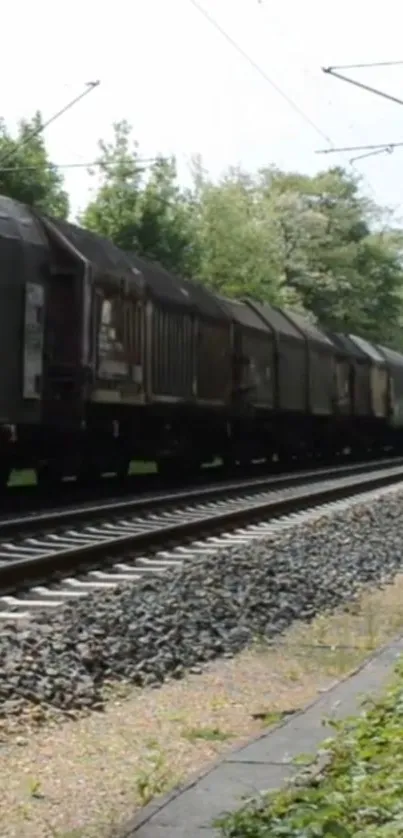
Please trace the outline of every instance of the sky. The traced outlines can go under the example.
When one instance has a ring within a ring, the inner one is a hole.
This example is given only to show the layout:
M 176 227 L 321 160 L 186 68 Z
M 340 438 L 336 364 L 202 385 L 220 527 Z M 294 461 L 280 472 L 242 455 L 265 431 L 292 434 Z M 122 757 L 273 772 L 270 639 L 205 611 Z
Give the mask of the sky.
M 348 165 L 352 153 L 319 155 L 317 149 L 364 144 L 403 141 L 403 107 L 324 74 L 321 66 L 403 60 L 403 8 L 397 0 L 387 0 L 372 5 L 362 0 L 338 0 L 337 4 L 318 0 L 196 0 L 268 77 L 264 78 L 188 0 L 117 0 L 103 5 L 93 0 L 71 0 L 56 9 L 48 0 L 22 1 L 2 8 L 2 47 L 0 53 L 1 104 L 0 113 L 13 131 L 19 119 L 41 109 L 45 121 L 84 90 L 86 82 L 100 79 L 101 85 L 46 129 L 45 136 L 51 159 L 57 164 L 86 163 L 96 159 L 98 138 L 112 139 L 112 123 L 124 118 L 133 126 L 133 136 L 138 142 L 141 156 L 176 155 L 181 183 L 189 182 L 189 161 L 196 152 L 213 178 L 217 178 L 230 165 L 240 165 L 250 172 L 269 164 L 312 174 L 329 165 Z M 354 166 L 368 195 L 403 218 L 403 147 L 395 152 L 357 161 Z M 398 97 L 403 95 L 403 62 L 401 66 L 346 71 L 350 76 Z M 85 206 L 97 185 L 84 168 L 63 169 L 74 215 Z M 270 80 L 304 113 L 303 117 L 279 94 Z

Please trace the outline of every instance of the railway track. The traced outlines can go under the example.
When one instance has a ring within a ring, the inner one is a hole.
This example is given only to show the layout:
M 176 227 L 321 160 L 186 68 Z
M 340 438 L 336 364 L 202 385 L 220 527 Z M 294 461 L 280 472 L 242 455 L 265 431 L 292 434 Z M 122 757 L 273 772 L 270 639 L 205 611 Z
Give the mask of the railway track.
M 160 573 L 207 552 L 216 552 L 227 546 L 246 543 L 251 539 L 265 537 L 311 514 L 318 514 L 343 500 L 373 496 L 383 488 L 403 482 L 403 462 L 387 465 L 384 461 L 365 466 L 353 466 L 297 474 L 239 484 L 233 484 L 194 490 L 193 495 L 177 493 L 124 501 L 99 507 L 60 511 L 56 529 L 55 512 L 50 523 L 49 516 L 44 516 L 50 529 L 31 535 L 15 537 L 0 544 L 0 620 L 27 620 L 39 610 L 57 610 L 68 600 L 84 597 L 93 591 L 110 589 L 122 583 L 138 583 L 151 574 Z M 98 516 L 99 521 L 87 522 L 90 517 Z M 39 521 L 43 531 L 46 521 Z M 77 526 L 67 528 L 74 520 Z M 34 523 L 25 520 L 26 527 Z M 3 524 L 10 528 L 12 521 Z

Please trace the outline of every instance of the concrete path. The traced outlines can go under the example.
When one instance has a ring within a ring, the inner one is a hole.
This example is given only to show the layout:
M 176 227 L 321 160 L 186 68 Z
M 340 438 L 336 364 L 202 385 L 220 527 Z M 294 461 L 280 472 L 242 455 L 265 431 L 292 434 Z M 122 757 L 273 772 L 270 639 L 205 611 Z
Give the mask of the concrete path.
M 331 734 L 331 730 L 322 721 L 324 717 L 339 719 L 360 712 L 360 702 L 365 695 L 380 693 L 391 675 L 397 659 L 403 652 L 403 637 L 377 652 L 349 677 L 337 683 L 304 709 L 292 715 L 287 720 L 254 739 L 241 748 L 227 754 L 223 759 L 183 787 L 149 804 L 122 831 L 122 838 L 217 838 L 218 832 L 210 824 L 224 813 L 240 809 L 244 796 L 252 796 L 260 792 L 278 789 L 284 782 L 300 769 L 291 762 L 297 755 L 314 753 L 322 741 Z

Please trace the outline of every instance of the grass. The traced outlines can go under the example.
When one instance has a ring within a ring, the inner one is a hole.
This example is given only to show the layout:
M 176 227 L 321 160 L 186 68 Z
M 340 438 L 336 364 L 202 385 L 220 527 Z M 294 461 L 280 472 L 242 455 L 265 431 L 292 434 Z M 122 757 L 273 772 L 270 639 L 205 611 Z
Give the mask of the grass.
M 318 774 L 313 773 L 305 784 L 294 784 L 282 791 L 266 796 L 218 823 L 223 838 L 300 838 L 320 838 L 327 835 L 336 838 L 400 838 L 403 833 L 403 661 L 398 664 L 393 684 L 378 701 L 367 702 L 363 714 L 334 724 L 335 737 L 325 741 L 323 747 L 326 763 Z
M 37 481 L 36 473 L 34 469 L 25 469 L 23 470 L 13 470 L 8 481 L 8 485 L 12 487 L 36 485 Z M 131 461 L 129 469 L 129 474 L 132 475 L 151 474 L 156 473 L 157 469 L 156 463 L 153 461 Z
M 368 590 L 347 608 L 319 616 L 310 624 L 296 623 L 282 636 L 270 643 L 258 637 L 252 647 L 231 659 L 217 660 L 206 666 L 200 674 L 188 674 L 180 681 L 167 681 L 159 690 L 134 688 L 129 684 L 109 684 L 105 711 L 59 722 L 57 717 L 37 716 L 38 708 L 27 706 L 25 715 L 21 718 L 11 716 L 0 720 L 0 775 L 6 777 L 0 801 L 0 838 L 111 838 L 120 837 L 119 824 L 156 795 L 167 791 L 181 779 L 201 770 L 228 750 L 301 708 L 340 677 L 356 667 L 373 650 L 403 629 L 403 573 L 382 590 Z M 227 832 L 235 838 L 262 838 L 272 834 L 270 825 L 265 831 L 255 832 L 256 818 L 249 832 Z M 284 832 L 284 837 L 312 838 L 314 832 Z M 396 838 L 386 832 L 381 838 Z M 308 757 L 301 758 L 299 765 L 308 761 Z
M 37 481 L 36 472 L 33 468 L 21 470 L 13 470 L 8 481 L 8 485 L 12 487 L 36 485 Z M 134 460 L 130 462 L 129 471 L 129 476 L 136 475 L 153 474 L 157 473 L 157 465 L 155 461 L 140 461 Z M 201 467 L 204 469 L 215 468 L 221 464 L 221 460 L 216 458 L 213 462 L 205 464 Z
M 193 728 L 185 730 L 182 735 L 190 742 L 197 742 L 199 739 L 207 742 L 224 742 L 234 737 L 233 734 L 224 731 L 216 727 L 200 727 L 198 728 Z

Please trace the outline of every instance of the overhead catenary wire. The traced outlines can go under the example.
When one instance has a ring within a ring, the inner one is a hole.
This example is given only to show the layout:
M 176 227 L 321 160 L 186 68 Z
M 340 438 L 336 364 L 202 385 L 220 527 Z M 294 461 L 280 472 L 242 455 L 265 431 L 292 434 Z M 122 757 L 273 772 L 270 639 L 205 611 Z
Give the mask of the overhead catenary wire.
M 120 161 L 105 161 L 95 160 L 97 161 L 86 162 L 54 163 L 50 161 L 39 165 L 28 165 L 4 167 L 0 165 L 0 172 L 27 171 L 35 171 L 43 168 L 43 167 L 51 169 L 66 169 L 85 168 L 89 169 L 95 167 L 111 167 L 121 165 Z M 137 158 L 133 160 L 133 169 L 137 168 L 138 163 L 138 171 L 141 171 L 159 161 L 161 158 L 156 157 L 154 158 Z
M 341 69 L 347 70 L 348 69 L 364 69 L 382 67 L 387 67 L 394 66 L 403 65 L 403 60 L 397 60 L 395 61 L 372 62 L 364 63 L 353 64 L 339 65 L 332 65 L 332 69 L 338 70 Z
M 8 162 L 8 160 L 18 153 L 19 149 L 43 132 L 48 126 L 57 120 L 81 100 L 89 94 L 100 85 L 100 81 L 98 79 L 97 81 L 86 82 L 85 90 L 69 102 L 47 120 L 39 125 L 34 129 L 26 134 L 22 139 L 0 158 L 0 169 L 4 168 L 4 163 Z
M 355 161 L 370 157 L 375 156 L 386 153 L 391 154 L 394 149 L 386 146 L 386 147 L 379 149 L 376 151 L 367 152 L 361 155 L 353 157 L 349 160 L 352 165 Z
M 190 0 L 190 2 L 228 42 L 259 74 L 287 103 L 311 128 L 327 142 L 332 144 L 332 140 L 309 116 L 278 84 L 272 80 L 266 72 L 235 40 L 198 2 L 198 0 Z
M 392 95 L 357 80 L 351 78 L 343 74 L 336 71 L 335 67 L 330 66 L 321 68 L 324 73 L 341 80 L 366 91 L 374 94 L 398 104 L 403 105 L 403 99 Z M 373 66 L 372 64 L 367 66 Z
M 225 39 L 256 71 L 288 104 L 316 133 L 322 137 L 332 150 L 335 150 L 335 144 L 329 135 L 319 127 L 301 107 L 275 82 L 270 77 L 257 61 L 251 57 L 202 5 L 199 4 L 198 0 L 188 0 L 193 6 Z M 366 179 L 367 186 L 376 201 L 375 192 L 370 182 Z M 350 159 L 349 164 L 355 173 L 362 177 L 361 174 Z
M 314 153 L 319 154 L 328 154 L 337 152 L 337 153 L 353 151 L 357 151 L 378 150 L 382 150 L 388 148 L 394 148 L 403 146 L 403 140 L 398 142 L 390 142 L 371 144 L 361 145 L 347 146 L 335 148 L 331 148 L 319 149 Z

